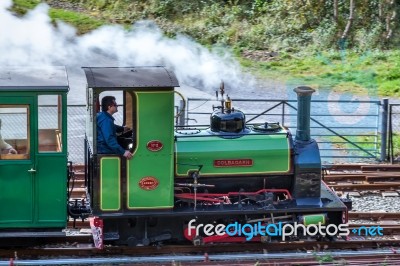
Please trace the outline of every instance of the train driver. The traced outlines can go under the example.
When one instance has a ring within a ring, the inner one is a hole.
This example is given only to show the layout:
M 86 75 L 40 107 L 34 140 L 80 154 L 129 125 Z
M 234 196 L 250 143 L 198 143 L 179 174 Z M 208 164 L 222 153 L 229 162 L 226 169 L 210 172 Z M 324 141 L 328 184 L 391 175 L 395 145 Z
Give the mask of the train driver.
M 98 153 L 105 154 L 118 154 L 122 155 L 128 159 L 132 159 L 132 153 L 128 150 L 126 150 L 118 144 L 116 132 L 122 132 L 128 130 L 128 128 L 114 124 L 113 114 L 118 112 L 118 106 L 116 100 L 114 96 L 106 96 L 101 99 L 101 104 L 102 112 L 97 113 L 97 145 Z
M 0 134 L 0 154 L 4 152 L 5 151 L 9 153 L 7 154 L 17 154 L 17 152 L 11 145 L 4 141 L 4 140 L 1 135 L 1 131 Z M 0 131 L 1 129 L 1 118 L 0 120 Z

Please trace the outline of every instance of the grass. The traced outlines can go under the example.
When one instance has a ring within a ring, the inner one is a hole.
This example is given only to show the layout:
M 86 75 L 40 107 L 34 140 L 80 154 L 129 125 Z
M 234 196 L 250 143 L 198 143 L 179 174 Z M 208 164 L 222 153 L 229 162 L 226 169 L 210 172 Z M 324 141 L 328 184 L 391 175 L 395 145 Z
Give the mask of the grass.
M 290 82 L 290 80 L 317 88 L 328 88 L 337 91 L 345 92 L 347 91 L 365 93 L 365 91 L 381 96 L 400 97 L 400 51 L 396 51 L 376 52 L 378 51 L 360 54 L 355 52 L 350 52 L 343 54 L 338 51 L 331 51 L 318 53 L 314 52 L 305 52 L 294 54 L 283 54 L 270 61 L 264 62 L 260 62 L 239 58 L 241 64 L 249 69 L 260 77 L 267 77 L 281 80 L 284 82 Z
M 375 137 L 369 136 L 352 136 L 346 138 L 348 139 L 364 149 L 368 150 L 369 149 L 375 149 L 375 144 L 372 142 L 375 142 Z M 349 143 L 346 143 L 342 138 L 336 137 L 331 137 L 330 136 L 329 141 L 337 143 L 333 145 L 337 148 L 346 149 L 352 149 L 356 148 L 355 146 Z M 393 133 L 393 151 L 394 157 L 396 157 L 400 156 L 400 133 Z M 352 155 L 365 155 L 365 153 L 361 151 L 351 151 L 355 154 Z M 380 152 L 380 137 L 378 137 L 377 144 L 377 151 Z
M 32 9 L 38 5 L 41 1 L 39 0 L 14 0 L 13 2 L 14 4 L 12 8 L 13 11 L 19 14 L 24 14 L 31 9 Z
M 394 157 L 399 157 L 400 155 L 400 133 L 393 133 L 392 137 L 393 139 L 393 151 Z
M 55 22 L 59 20 L 69 24 L 76 28 L 78 34 L 84 34 L 93 30 L 101 26 L 106 24 L 107 22 L 101 19 L 95 18 L 92 16 L 82 13 L 65 10 L 62 9 L 50 8 L 49 15 L 53 22 Z M 24 15 L 30 10 L 34 8 L 43 1 L 37 0 L 13 0 L 14 6 L 10 9 L 15 13 L 20 15 Z
M 53 21 L 60 20 L 65 22 L 71 25 L 78 30 L 78 34 L 84 34 L 89 32 L 101 26 L 106 24 L 106 22 L 101 20 L 95 19 L 87 15 L 80 13 L 59 9 L 55 9 L 51 8 L 49 12 L 49 14 Z

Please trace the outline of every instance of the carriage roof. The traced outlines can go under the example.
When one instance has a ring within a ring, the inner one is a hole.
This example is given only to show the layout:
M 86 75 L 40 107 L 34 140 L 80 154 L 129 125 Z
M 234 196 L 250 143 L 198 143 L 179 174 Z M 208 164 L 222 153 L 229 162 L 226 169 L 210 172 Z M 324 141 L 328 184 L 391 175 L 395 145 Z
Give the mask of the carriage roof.
M 42 91 L 40 90 L 46 91 L 50 90 L 61 91 L 68 91 L 69 85 L 67 74 L 65 67 L 57 66 L 35 67 L 14 67 L 0 67 L 0 91 Z
M 174 73 L 161 66 L 155 66 L 153 67 L 83 67 L 89 87 L 94 88 L 120 89 L 125 88 L 162 88 L 179 87 L 178 81 Z

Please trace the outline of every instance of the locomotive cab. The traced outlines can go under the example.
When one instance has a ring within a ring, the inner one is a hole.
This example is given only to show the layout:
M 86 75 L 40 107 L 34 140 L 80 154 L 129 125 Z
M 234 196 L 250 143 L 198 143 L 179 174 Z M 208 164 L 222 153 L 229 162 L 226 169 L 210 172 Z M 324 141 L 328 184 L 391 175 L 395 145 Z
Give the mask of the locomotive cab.
M 86 156 L 88 192 L 94 214 L 100 217 L 112 217 L 123 214 L 127 216 L 132 215 L 143 210 L 167 210 L 173 208 L 173 155 L 174 87 L 179 86 L 174 74 L 163 67 L 84 67 L 88 84 L 87 89 L 87 99 Z M 100 106 L 101 98 L 109 95 L 114 96 L 118 105 L 118 112 L 114 114 L 115 124 L 125 126 L 132 129 L 118 136 L 119 145 L 125 150 L 130 150 L 134 156 L 129 160 L 118 154 L 108 154 L 100 153 L 97 144 L 97 113 L 101 110 Z

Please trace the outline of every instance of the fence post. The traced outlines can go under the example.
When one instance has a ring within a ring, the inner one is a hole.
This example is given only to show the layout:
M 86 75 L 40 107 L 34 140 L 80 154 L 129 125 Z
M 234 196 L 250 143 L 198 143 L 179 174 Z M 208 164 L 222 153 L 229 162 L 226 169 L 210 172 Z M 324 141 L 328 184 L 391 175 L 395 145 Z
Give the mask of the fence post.
M 388 98 L 384 98 L 382 101 L 381 120 L 381 152 L 380 159 L 381 161 L 385 161 L 387 158 L 387 145 L 388 125 L 388 116 L 389 100 Z
M 179 108 L 180 114 L 178 118 L 179 120 L 178 125 L 181 126 L 185 126 L 185 116 L 186 110 L 183 110 L 184 107 L 185 109 L 185 104 L 183 100 L 180 100 L 179 103 Z

